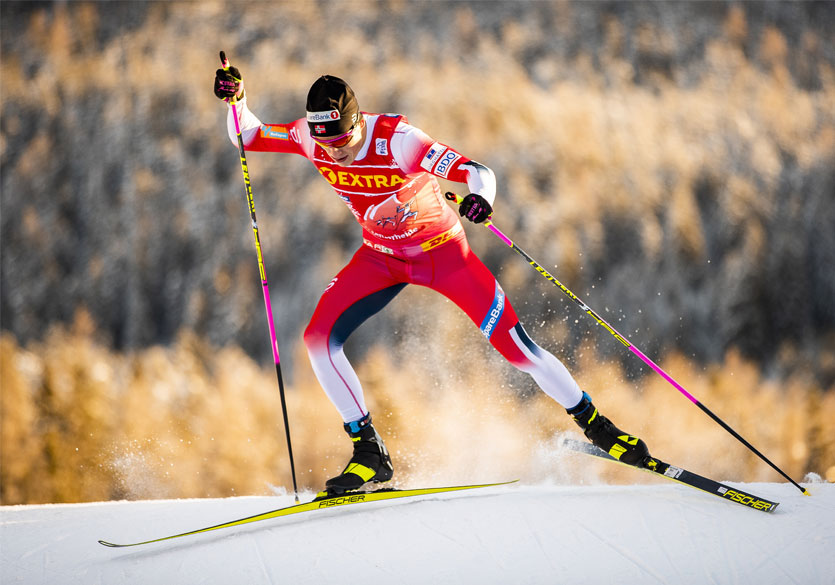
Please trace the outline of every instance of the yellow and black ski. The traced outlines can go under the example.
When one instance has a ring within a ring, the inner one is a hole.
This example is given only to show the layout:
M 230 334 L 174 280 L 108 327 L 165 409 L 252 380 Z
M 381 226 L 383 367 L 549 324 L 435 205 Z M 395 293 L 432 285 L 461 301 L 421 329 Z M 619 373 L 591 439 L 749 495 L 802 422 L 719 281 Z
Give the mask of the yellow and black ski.
M 115 548 L 130 547 L 151 544 L 226 528 L 243 525 L 265 520 L 319 510 L 357 504 L 430 495 L 506 485 L 515 481 L 473 485 L 399 490 L 400 489 L 384 489 L 368 492 L 350 492 L 337 496 L 322 498 L 306 503 L 297 504 L 256 515 L 196 530 L 135 543 L 119 544 L 101 540 L 97 541 L 102 545 Z
M 571 450 L 631 467 L 684 484 L 727 500 L 758 510 L 766 512 L 773 512 L 779 504 L 759 497 L 741 490 L 702 476 L 679 467 L 671 465 L 653 457 L 649 457 L 644 466 L 626 464 L 590 443 L 566 438 L 562 438 L 561 445 Z

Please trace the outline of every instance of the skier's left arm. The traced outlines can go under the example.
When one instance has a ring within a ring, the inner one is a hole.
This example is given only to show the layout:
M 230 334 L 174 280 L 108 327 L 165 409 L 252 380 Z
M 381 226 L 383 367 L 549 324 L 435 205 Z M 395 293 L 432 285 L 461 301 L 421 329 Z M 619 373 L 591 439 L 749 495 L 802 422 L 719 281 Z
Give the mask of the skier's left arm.
M 496 182 L 494 172 L 486 166 L 464 156 L 452 148 L 434 140 L 417 128 L 401 121 L 392 140 L 392 151 L 400 167 L 408 173 L 424 171 L 451 181 L 467 184 L 470 192 L 464 199 L 459 207 L 459 214 L 476 223 L 480 223 L 486 220 L 492 212 L 496 194 Z

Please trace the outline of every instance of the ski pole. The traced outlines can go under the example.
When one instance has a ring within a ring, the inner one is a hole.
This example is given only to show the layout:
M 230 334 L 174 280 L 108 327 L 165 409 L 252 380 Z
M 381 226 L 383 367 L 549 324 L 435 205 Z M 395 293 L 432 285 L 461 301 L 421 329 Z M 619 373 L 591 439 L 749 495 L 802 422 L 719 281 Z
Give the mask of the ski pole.
M 228 99 L 232 109 L 239 149 L 241 166 L 254 237 L 259 269 L 273 355 L 277 376 L 287 444 L 295 501 L 299 502 L 297 483 L 286 402 L 278 345 L 275 331 L 268 284 L 262 253 L 252 189 L 248 169 L 245 150 L 234 97 Z M 229 63 L 224 52 L 220 50 L 220 59 L 224 70 L 229 69 Z
M 488 219 L 483 224 L 508 246 L 520 255 L 541 275 L 556 286 L 583 310 L 627 348 L 717 423 L 797 488 L 805 495 L 810 495 L 808 491 L 797 483 L 776 465 L 685 389 L 657 364 L 631 343 L 555 277 L 539 264 L 502 232 Z M 448 191 L 444 196 L 449 200 L 459 204 L 464 200 L 461 196 Z

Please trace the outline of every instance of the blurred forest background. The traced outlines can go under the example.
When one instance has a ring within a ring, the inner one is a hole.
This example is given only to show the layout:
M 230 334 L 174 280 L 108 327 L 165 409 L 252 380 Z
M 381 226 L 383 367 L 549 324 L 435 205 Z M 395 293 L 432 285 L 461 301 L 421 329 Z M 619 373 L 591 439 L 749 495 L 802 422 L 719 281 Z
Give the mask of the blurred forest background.
M 798 480 L 813 472 L 835 482 L 835 9 L 835 2 L 457 2 L 392 0 L 267 2 L 1 2 L 0 126 L 2 253 L 0 279 L 0 501 L 4 504 L 259 494 L 290 487 L 280 407 L 238 157 L 225 132 L 226 108 L 211 92 L 221 48 L 244 74 L 250 106 L 266 123 L 303 117 L 306 90 L 322 72 L 343 76 L 355 89 L 363 110 L 406 113 L 413 124 L 494 169 L 498 178 L 496 224 L 724 420 Z M 583 461 L 568 460 L 554 448 L 554 434 L 576 428 L 563 411 L 502 359 L 451 304 L 425 289 L 410 287 L 355 334 L 345 347 L 364 382 L 370 407 L 393 455 L 399 482 L 586 481 Z M 251 153 L 249 162 L 284 371 L 299 484 L 313 490 L 345 464 L 350 448 L 339 419 L 313 377 L 300 337 L 321 291 L 361 242 L 359 227 L 310 163 L 298 157 Z M 633 356 L 485 229 L 467 225 L 473 249 L 495 270 L 532 337 L 559 356 L 618 425 L 645 438 L 656 455 L 723 480 L 782 481 L 778 476 Z M 606 481 L 640 481 L 639 474 L 602 469 Z

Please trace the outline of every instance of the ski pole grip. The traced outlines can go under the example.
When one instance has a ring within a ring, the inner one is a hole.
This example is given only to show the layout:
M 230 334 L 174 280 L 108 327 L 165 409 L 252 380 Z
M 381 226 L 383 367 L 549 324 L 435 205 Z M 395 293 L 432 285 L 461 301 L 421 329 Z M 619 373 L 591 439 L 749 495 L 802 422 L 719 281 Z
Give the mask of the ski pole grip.
M 446 192 L 445 194 L 445 198 L 450 201 L 457 203 L 455 204 L 460 204 L 463 200 L 463 198 L 456 194 L 452 192 Z
M 230 64 L 225 54 L 225 51 L 221 50 L 219 53 L 222 69 L 227 72 L 230 68 Z M 226 99 L 225 101 L 234 107 L 238 100 L 235 96 Z M 237 120 L 237 110 L 233 110 L 235 114 Z M 241 80 L 241 86 L 244 84 Z

